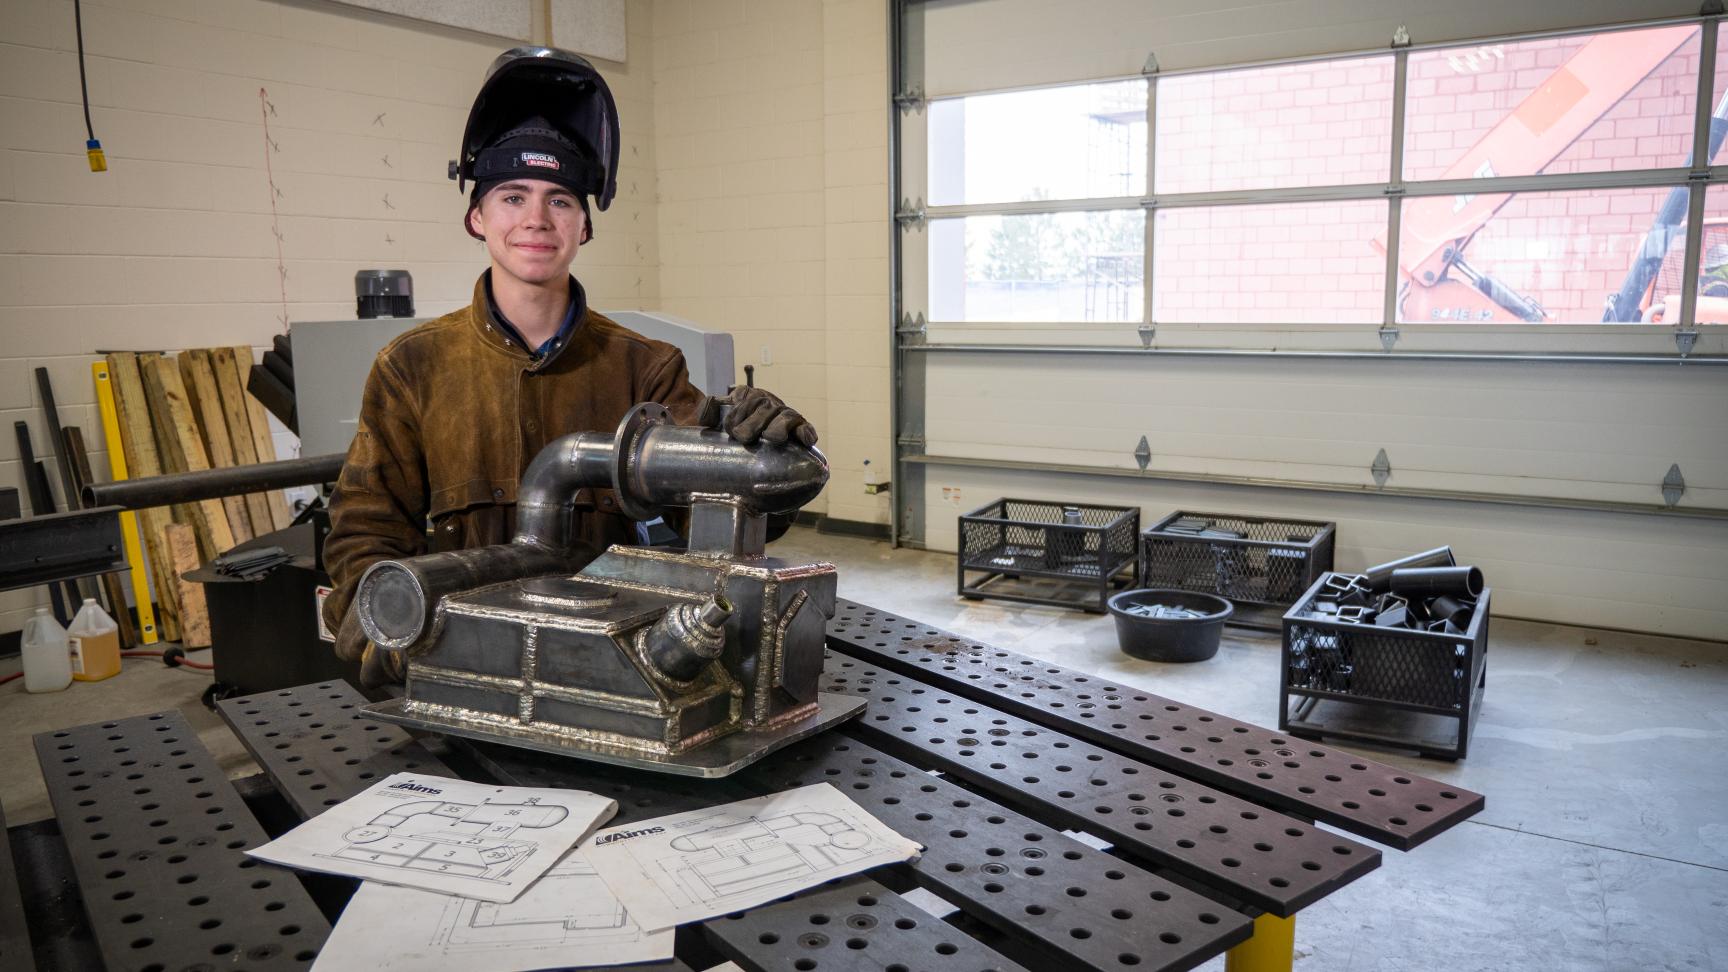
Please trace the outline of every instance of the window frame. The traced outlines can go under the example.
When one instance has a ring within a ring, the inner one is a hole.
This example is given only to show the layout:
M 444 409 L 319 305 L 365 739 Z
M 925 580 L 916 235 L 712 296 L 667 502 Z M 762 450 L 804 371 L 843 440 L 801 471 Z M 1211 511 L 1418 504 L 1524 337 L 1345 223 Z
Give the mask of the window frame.
M 928 321 L 916 330 L 927 345 L 1091 347 L 1239 351 L 1277 349 L 1375 354 L 1416 352 L 1466 354 L 1667 356 L 1728 350 L 1728 325 L 1697 324 L 1697 290 L 1705 197 L 1711 185 L 1728 184 L 1728 164 L 1460 179 L 1404 180 L 1404 161 L 1409 55 L 1418 51 L 1467 49 L 1485 44 L 1595 35 L 1660 27 L 1699 27 L 1699 66 L 1695 84 L 1691 159 L 1705 156 L 1714 94 L 1720 15 L 1661 19 L 1354 51 L 1141 74 L 1147 85 L 1147 127 L 1144 195 L 925 207 L 930 112 L 902 112 L 897 155 L 901 265 L 922 277 L 928 265 L 928 221 L 972 216 L 1140 208 L 1146 211 L 1141 322 L 1035 323 Z M 1664 323 L 1512 323 L 1398 322 L 1400 219 L 1404 198 L 1457 194 L 1678 187 L 1689 189 L 1684 249 L 1685 273 L 1680 313 Z M 1290 188 L 1265 188 L 1157 194 L 1158 88 L 1164 78 L 1356 59 L 1386 55 L 1393 59 L 1392 111 L 1387 179 L 1381 182 Z M 1161 321 L 1154 318 L 1156 211 L 1166 208 L 1354 200 L 1384 199 L 1388 208 L 1382 315 L 1378 324 L 1295 323 L 1275 320 L 1225 324 Z M 929 315 L 928 281 L 899 278 L 902 322 Z M 1132 80 L 1119 76 L 945 94 L 938 100 Z

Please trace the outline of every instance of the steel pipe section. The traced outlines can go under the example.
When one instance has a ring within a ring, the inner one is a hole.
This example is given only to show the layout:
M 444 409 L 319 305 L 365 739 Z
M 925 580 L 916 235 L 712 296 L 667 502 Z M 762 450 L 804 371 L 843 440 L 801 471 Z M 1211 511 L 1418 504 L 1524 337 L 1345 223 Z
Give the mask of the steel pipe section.
M 297 486 L 327 483 L 337 480 L 345 460 L 345 453 L 158 476 L 85 486 L 82 493 L 85 506 L 117 506 L 134 510 L 207 500 Z
M 1454 553 L 1448 545 L 1388 562 L 1369 567 L 1363 573 L 1366 590 L 1375 593 L 1383 593 L 1390 590 L 1393 572 L 1405 569 L 1455 566 Z
M 355 606 L 368 637 L 380 647 L 397 652 L 430 643 L 437 630 L 437 606 L 445 595 L 543 574 L 575 574 L 600 552 L 572 541 L 576 494 L 584 488 L 613 488 L 622 510 L 639 521 L 651 519 L 667 506 L 689 506 L 708 497 L 731 503 L 752 516 L 796 511 L 818 495 L 829 477 L 828 463 L 818 450 L 797 444 L 745 446 L 713 428 L 673 426 L 666 409 L 648 402 L 633 408 L 610 439 L 599 433 L 576 433 L 554 440 L 537 455 L 523 475 L 518 492 L 517 529 L 511 543 L 375 563 L 361 578 Z

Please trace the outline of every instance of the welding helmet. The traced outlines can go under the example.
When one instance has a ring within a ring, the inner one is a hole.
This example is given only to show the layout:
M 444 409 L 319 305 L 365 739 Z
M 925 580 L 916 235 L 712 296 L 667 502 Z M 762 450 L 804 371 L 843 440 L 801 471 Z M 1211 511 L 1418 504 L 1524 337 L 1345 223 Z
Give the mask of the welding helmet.
M 620 130 L 615 102 L 607 84 L 590 62 L 574 53 L 554 48 L 528 46 L 515 48 L 500 55 L 489 68 L 466 123 L 459 159 L 451 161 L 449 175 L 464 190 L 467 182 L 485 183 L 512 176 L 529 176 L 559 182 L 594 201 L 600 210 L 607 209 L 616 192 Z

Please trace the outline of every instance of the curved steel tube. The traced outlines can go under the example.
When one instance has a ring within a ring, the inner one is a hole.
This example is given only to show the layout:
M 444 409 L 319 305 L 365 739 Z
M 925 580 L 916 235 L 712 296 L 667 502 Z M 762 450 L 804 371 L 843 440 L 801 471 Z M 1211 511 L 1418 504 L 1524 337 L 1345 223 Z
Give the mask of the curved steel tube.
M 642 520 L 652 518 L 665 506 L 688 506 L 704 497 L 724 497 L 752 516 L 795 511 L 813 499 L 827 483 L 828 465 L 821 453 L 804 445 L 746 446 L 711 428 L 671 426 L 665 408 L 647 402 L 632 409 L 612 438 L 590 431 L 564 436 L 547 445 L 525 470 L 518 492 L 517 529 L 511 543 L 375 563 L 360 579 L 355 606 L 368 637 L 381 648 L 394 651 L 429 643 L 438 626 L 437 605 L 445 595 L 531 576 L 578 571 L 600 554 L 590 546 L 572 542 L 576 495 L 581 489 L 611 487 L 625 513 Z

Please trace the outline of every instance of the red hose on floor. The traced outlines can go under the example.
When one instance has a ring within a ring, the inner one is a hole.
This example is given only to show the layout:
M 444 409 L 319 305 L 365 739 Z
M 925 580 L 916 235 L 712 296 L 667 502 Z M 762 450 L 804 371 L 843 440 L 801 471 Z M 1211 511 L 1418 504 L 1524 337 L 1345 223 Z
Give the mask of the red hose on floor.
M 20 671 L 0 678 L 0 684 L 8 683 L 23 676 L 24 672 Z
M 122 657 L 147 657 L 163 659 L 170 667 L 184 667 L 204 671 L 212 671 L 215 666 L 191 661 L 184 658 L 184 650 L 176 647 L 168 649 L 164 652 L 146 651 L 127 651 L 121 652 Z

